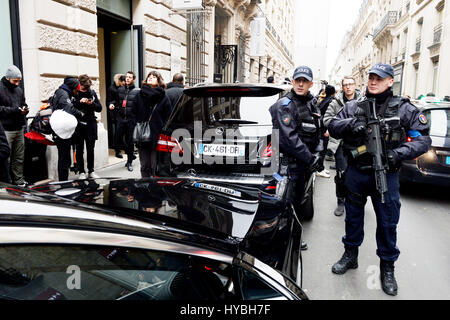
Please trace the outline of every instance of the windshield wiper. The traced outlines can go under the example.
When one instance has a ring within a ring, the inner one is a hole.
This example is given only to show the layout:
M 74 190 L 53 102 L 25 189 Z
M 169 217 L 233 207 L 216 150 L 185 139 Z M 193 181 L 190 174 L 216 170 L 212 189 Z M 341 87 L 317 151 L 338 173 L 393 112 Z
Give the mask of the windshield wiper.
M 227 124 L 258 124 L 258 122 L 246 120 L 238 119 L 218 119 L 220 120 L 216 120 L 216 122 Z

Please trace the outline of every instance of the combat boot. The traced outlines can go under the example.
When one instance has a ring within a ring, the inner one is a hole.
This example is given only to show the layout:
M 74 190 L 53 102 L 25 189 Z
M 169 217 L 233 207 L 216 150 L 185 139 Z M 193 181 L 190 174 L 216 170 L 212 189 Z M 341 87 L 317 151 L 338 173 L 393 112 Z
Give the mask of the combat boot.
M 332 266 L 332 272 L 336 274 L 343 274 L 349 269 L 355 269 L 358 267 L 358 263 L 357 259 L 358 255 L 358 247 L 349 247 L 344 249 L 346 250 L 341 258 L 341 259 Z
M 386 294 L 394 296 L 397 295 L 398 286 L 394 275 L 394 262 L 388 261 L 380 260 L 380 278 L 383 290 Z

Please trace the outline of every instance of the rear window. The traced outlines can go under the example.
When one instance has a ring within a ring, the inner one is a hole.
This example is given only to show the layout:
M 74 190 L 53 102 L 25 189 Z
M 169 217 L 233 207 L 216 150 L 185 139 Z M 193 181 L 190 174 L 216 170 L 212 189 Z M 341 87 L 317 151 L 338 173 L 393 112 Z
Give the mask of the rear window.
M 450 109 L 436 109 L 434 110 L 429 110 L 424 112 L 424 113 L 428 120 L 430 124 L 430 135 L 435 136 L 441 137 L 445 137 L 450 138 Z
M 202 121 L 203 125 L 211 126 L 215 125 L 217 121 L 225 119 L 236 119 L 255 122 L 251 125 L 271 125 L 272 123 L 269 108 L 280 98 L 280 94 L 270 96 L 260 97 L 191 97 L 183 96 L 182 107 L 176 113 L 171 122 L 171 127 L 186 127 L 188 128 L 193 127 L 193 121 Z

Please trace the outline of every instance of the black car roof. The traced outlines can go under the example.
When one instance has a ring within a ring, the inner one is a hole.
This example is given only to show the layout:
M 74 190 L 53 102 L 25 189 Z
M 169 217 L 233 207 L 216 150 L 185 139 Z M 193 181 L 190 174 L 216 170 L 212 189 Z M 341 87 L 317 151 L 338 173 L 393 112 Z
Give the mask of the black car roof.
M 236 221 L 212 221 L 219 216 L 202 215 L 199 209 L 194 210 L 187 203 L 189 199 L 180 200 L 178 204 L 182 213 L 177 217 L 170 217 L 159 214 L 145 212 L 122 206 L 99 205 L 94 199 L 85 199 L 80 197 L 75 201 L 56 195 L 59 189 L 60 194 L 68 193 L 75 188 L 70 188 L 69 182 L 65 182 L 66 185 L 58 189 L 60 184 L 56 183 L 39 186 L 37 189 L 46 193 L 16 187 L 0 183 L 0 200 L 14 201 L 14 208 L 4 206 L 0 212 L 0 224 L 13 224 L 17 223 L 24 224 L 45 224 L 58 226 L 108 229 L 114 232 L 151 236 L 179 241 L 179 240 L 196 243 L 228 251 L 236 252 L 238 243 L 243 240 L 223 231 Z M 238 187 L 244 198 L 254 198 L 257 194 L 256 189 Z M 132 183 L 139 180 L 111 180 L 108 186 L 112 183 Z M 256 212 L 252 215 L 248 212 L 243 212 L 243 216 L 248 216 L 247 220 L 252 223 Z M 146 179 L 150 184 L 159 181 L 171 181 L 166 179 Z M 41 206 L 40 212 L 33 211 L 33 204 Z M 88 195 L 96 194 L 94 190 L 89 190 Z M 233 208 L 233 216 L 240 210 Z M 219 202 L 220 194 L 211 193 L 217 197 Z M 194 190 L 189 190 L 186 194 L 192 194 Z M 202 198 L 210 195 L 207 191 Z M 96 180 L 83 180 L 91 183 Z M 188 180 L 178 179 L 186 183 Z M 181 188 L 187 185 L 180 185 Z M 80 218 L 82 216 L 90 218 Z

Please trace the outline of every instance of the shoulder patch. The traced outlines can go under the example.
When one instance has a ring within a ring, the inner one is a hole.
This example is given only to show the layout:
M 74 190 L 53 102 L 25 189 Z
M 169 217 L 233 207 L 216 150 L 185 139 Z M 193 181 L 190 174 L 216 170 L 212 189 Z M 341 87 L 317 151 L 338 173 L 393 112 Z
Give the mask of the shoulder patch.
M 420 114 L 418 118 L 419 122 L 422 124 L 427 124 L 428 122 L 426 116 L 424 114 Z
M 281 118 L 282 121 L 284 125 L 289 126 L 292 120 L 292 116 L 288 113 L 284 113 Z
M 286 106 L 289 105 L 289 104 L 292 100 L 286 97 L 285 97 L 283 101 L 282 102 L 282 106 Z

